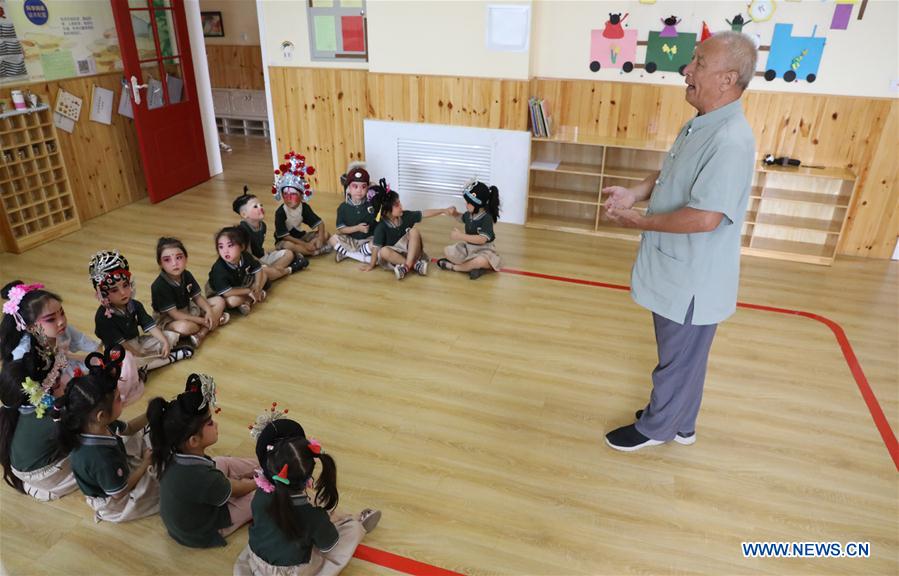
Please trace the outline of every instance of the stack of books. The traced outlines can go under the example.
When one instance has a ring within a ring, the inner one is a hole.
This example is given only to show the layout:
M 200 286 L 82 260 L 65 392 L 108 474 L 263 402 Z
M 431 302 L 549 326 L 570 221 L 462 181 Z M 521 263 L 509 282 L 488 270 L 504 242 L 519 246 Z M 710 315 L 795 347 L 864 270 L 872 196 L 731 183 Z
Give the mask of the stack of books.
M 545 99 L 529 98 L 529 105 L 532 133 L 534 137 L 543 138 L 551 138 L 551 119 L 548 114 L 548 106 Z

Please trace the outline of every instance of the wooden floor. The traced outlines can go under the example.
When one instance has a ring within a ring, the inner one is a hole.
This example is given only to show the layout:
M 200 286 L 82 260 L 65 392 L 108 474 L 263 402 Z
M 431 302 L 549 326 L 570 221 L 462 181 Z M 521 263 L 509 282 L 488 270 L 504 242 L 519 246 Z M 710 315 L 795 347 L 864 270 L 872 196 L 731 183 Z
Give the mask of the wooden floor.
M 655 351 L 650 315 L 620 290 L 510 274 L 492 274 L 472 283 L 465 275 L 434 270 L 427 278 L 409 277 L 400 284 L 386 271 L 363 272 L 325 256 L 301 274 L 279 282 L 260 311 L 214 334 L 193 360 L 153 373 L 146 397 L 176 394 L 190 371 L 210 372 L 219 384 L 219 441 L 212 454 L 253 455 L 247 424 L 273 400 L 286 407 L 338 460 L 342 509 L 377 507 L 385 513 L 378 529 L 364 542 L 369 546 L 464 574 L 897 574 L 899 570 L 899 475 L 831 330 L 822 323 L 795 315 L 742 309 L 720 327 L 712 353 L 695 446 L 666 445 L 627 455 L 605 447 L 602 434 L 629 421 L 648 398 Z M 85 270 L 97 249 L 120 248 L 132 264 L 140 300 L 149 306 L 149 287 L 156 274 L 154 243 L 159 235 L 178 235 L 190 249 L 190 269 L 201 279 L 214 261 L 212 231 L 235 220 L 230 203 L 246 182 L 266 203 L 270 231 L 273 225 L 268 148 L 262 141 L 230 140 L 236 150 L 225 158 L 225 174 L 159 205 L 141 201 L 86 223 L 81 231 L 22 255 L 0 254 L 0 280 L 42 281 L 64 296 L 70 323 L 89 333 L 96 305 Z M 0 558 L 8 574 L 227 574 L 247 539 L 246 528 L 236 532 L 224 549 L 198 551 L 182 548 L 166 536 L 158 516 L 122 525 L 92 523 L 90 511 L 78 494 L 48 505 L 36 502 L 0 487 Z M 740 301 L 817 313 L 842 325 L 889 423 L 899 425 L 899 263 L 840 258 L 830 269 L 745 257 Z M 627 285 L 636 244 L 499 224 L 498 245 L 510 269 Z M 871 542 L 869 559 L 745 559 L 742 541 Z M 426 249 L 439 255 L 453 223 L 439 217 L 423 224 Z M 331 228 L 338 195 L 318 192 L 311 203 Z M 356 558 L 345 574 L 397 574 Z

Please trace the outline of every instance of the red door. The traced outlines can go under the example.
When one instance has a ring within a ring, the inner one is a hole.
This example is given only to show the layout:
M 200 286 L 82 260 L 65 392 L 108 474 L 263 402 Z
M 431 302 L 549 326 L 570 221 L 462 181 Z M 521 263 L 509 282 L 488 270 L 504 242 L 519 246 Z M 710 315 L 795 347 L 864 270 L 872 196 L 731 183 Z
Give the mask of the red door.
M 150 201 L 156 203 L 209 179 L 209 173 L 202 124 L 196 90 L 183 0 L 111 0 L 125 75 L 132 98 L 132 107 Z

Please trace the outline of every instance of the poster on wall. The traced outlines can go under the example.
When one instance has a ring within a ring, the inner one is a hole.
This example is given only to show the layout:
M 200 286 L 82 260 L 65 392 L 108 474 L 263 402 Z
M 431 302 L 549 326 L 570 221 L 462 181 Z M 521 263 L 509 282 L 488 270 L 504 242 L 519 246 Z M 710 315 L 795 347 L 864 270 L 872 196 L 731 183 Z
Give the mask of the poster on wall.
M 23 49 L 17 38 L 14 24 L 7 14 L 6 0 L 0 0 L 0 81 L 21 81 L 27 74 Z
M 122 66 L 113 16 L 109 3 L 100 1 L 82 2 L 69 2 L 65 0 L 5 0 L 5 13 L 14 26 L 17 39 L 24 51 L 24 61 L 28 80 L 49 80 L 121 70 Z M 10 82 L 5 78 L 0 78 L 0 82 Z M 15 81 L 23 80 L 20 75 Z

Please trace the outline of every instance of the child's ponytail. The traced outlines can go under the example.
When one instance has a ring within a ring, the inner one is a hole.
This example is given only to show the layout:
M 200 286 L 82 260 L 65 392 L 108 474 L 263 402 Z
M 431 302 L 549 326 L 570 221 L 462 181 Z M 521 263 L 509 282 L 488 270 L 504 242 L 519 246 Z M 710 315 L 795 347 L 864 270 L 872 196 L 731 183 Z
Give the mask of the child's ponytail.
M 11 463 L 11 446 L 13 437 L 19 418 L 19 408 L 25 400 L 21 386 L 22 382 L 28 374 L 25 364 L 25 360 L 5 362 L 0 377 L 0 399 L 2 403 L 0 410 L 0 464 L 3 468 L 3 478 L 6 483 L 20 492 L 25 493 L 22 481 L 14 475 Z
M 165 415 L 170 403 L 161 397 L 156 397 L 149 401 L 146 413 L 149 429 L 149 437 L 152 450 L 152 460 L 159 478 L 163 476 L 167 462 L 171 459 L 172 448 L 166 437 L 164 421 Z
M 317 453 L 312 452 L 313 458 L 318 459 L 322 465 L 322 470 L 315 485 L 316 489 L 316 504 L 321 506 L 327 510 L 331 510 L 337 507 L 339 499 L 339 494 L 337 488 L 336 463 L 330 455 L 323 452 Z
M 497 187 L 492 185 L 488 187 L 489 193 L 486 205 L 486 209 L 489 213 L 494 223 L 496 223 L 498 219 L 500 210 L 500 205 L 499 192 Z
M 379 183 L 370 186 L 366 197 L 374 209 L 379 222 L 382 217 L 389 215 L 395 203 L 399 200 L 399 196 L 397 192 L 391 190 L 385 178 L 380 178 Z

